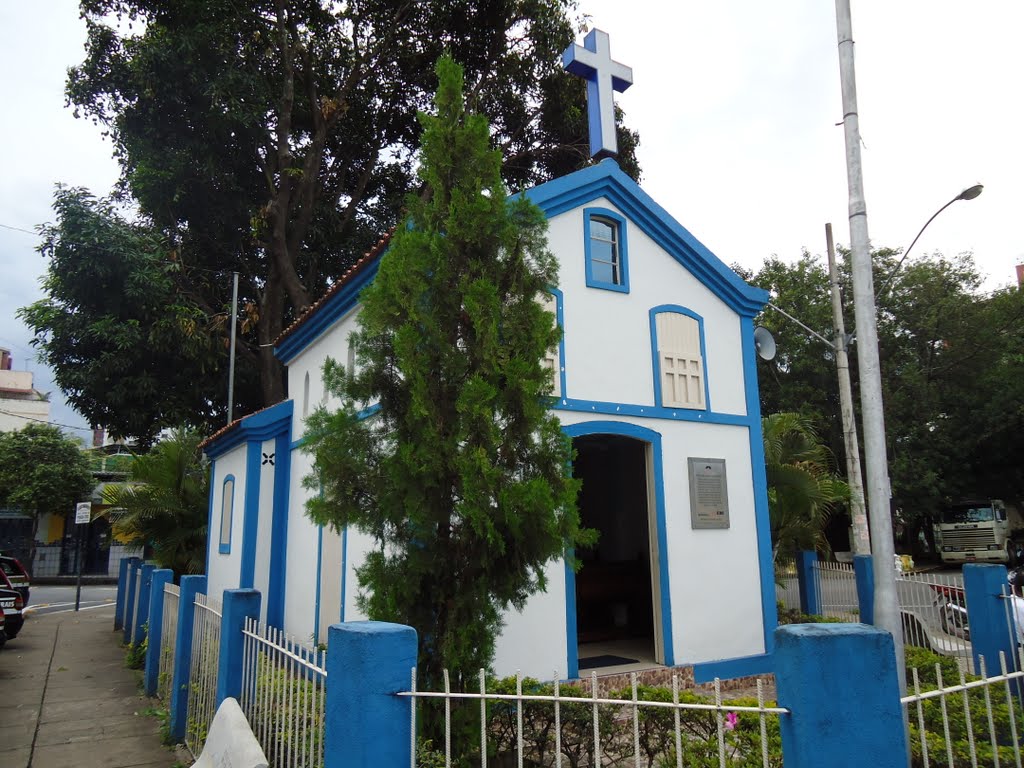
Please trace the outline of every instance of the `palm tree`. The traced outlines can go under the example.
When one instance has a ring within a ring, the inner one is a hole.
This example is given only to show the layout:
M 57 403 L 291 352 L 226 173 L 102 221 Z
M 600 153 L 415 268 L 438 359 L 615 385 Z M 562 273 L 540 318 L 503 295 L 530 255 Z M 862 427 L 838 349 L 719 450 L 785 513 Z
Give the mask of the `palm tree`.
M 173 569 L 176 574 L 202 573 L 205 565 L 209 474 L 199 446 L 201 435 L 189 429 L 179 428 L 153 446 L 147 454 L 137 456 L 132 464 L 130 483 L 109 487 L 106 493 L 106 501 L 113 506 L 109 513 L 115 535 L 129 543 L 153 547 L 153 558 L 160 566 Z
M 832 455 L 819 439 L 809 419 L 797 413 L 779 413 L 765 416 L 762 420 L 774 562 L 781 557 L 788 559 L 801 549 L 829 549 L 823 533 L 825 526 L 834 508 L 849 498 L 849 488 L 846 482 L 832 472 Z

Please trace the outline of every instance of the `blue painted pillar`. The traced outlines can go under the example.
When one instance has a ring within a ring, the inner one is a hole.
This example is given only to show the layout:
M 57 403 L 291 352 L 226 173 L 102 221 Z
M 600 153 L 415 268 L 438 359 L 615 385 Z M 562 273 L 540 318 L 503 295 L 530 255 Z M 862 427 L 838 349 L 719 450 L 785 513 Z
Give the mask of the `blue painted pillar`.
M 152 572 L 151 581 L 148 626 L 148 634 L 149 640 L 145 659 L 144 678 L 145 691 L 148 696 L 155 696 L 157 692 L 163 628 L 164 594 L 164 586 L 173 581 L 173 571 L 169 569 L 157 569 Z
M 135 596 L 137 584 L 137 574 L 141 567 L 141 561 L 137 558 L 133 558 L 134 562 L 130 564 L 127 574 L 127 588 L 124 618 L 123 637 L 123 642 L 126 646 L 132 642 L 132 637 L 135 603 Z
M 410 763 L 410 700 L 393 694 L 411 689 L 411 671 L 417 661 L 417 637 L 414 629 L 404 625 L 380 622 L 351 622 L 329 626 L 326 664 L 328 679 L 324 731 L 324 768 L 406 768 Z
M 205 594 L 207 586 L 207 577 L 203 575 L 188 575 L 182 577 L 180 582 L 179 613 L 176 631 L 174 662 L 169 705 L 169 734 L 173 743 L 183 742 L 186 727 L 189 683 L 196 593 Z
M 244 637 L 243 632 L 246 618 L 259 619 L 261 607 L 261 594 L 255 588 L 224 590 L 223 595 L 221 627 L 216 694 L 216 704 L 218 708 L 225 698 L 232 697 L 239 700 L 242 687 Z
M 860 617 L 862 624 L 874 624 L 874 577 L 872 567 L 872 557 L 868 555 L 854 555 L 854 567 Z
M 132 639 L 132 644 L 138 647 L 146 638 L 146 625 L 149 615 L 149 603 L 152 574 L 155 569 L 155 564 L 146 563 L 141 566 L 142 579 L 139 585 L 138 614 L 135 618 Z
M 810 615 L 820 615 L 821 611 L 814 566 L 817 564 L 818 558 L 815 551 L 799 551 L 797 555 L 796 562 L 800 599 L 800 605 L 802 613 Z
M 122 558 L 119 564 L 119 571 L 115 607 L 114 630 L 121 630 L 124 626 L 124 621 L 128 582 L 129 567 L 134 563 L 139 563 L 139 557 L 131 557 L 129 558 Z
M 1007 584 L 1007 569 L 1003 565 L 981 564 L 964 564 L 963 572 L 973 657 L 976 670 L 980 670 L 980 657 L 984 657 L 988 675 L 1000 675 L 999 652 L 1005 652 L 1009 671 L 1015 671 L 1016 643 L 1012 621 L 1008 615 L 1006 602 L 1002 596 Z
M 906 768 L 908 755 L 892 635 L 884 631 L 864 624 L 803 624 L 780 627 L 775 634 L 775 677 L 779 705 L 788 708 L 791 714 L 779 717 L 785 768 L 864 768 Z

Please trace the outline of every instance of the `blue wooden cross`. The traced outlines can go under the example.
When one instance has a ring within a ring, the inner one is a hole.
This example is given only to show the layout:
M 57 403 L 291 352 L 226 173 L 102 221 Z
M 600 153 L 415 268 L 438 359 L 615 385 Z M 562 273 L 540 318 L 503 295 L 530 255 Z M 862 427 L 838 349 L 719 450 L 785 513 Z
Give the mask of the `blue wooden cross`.
M 588 117 L 591 155 L 597 157 L 617 154 L 617 144 L 614 113 L 613 90 L 623 92 L 632 84 L 632 69 L 612 60 L 610 56 L 609 35 L 595 28 L 586 37 L 583 46 L 573 43 L 562 53 L 563 67 L 568 71 L 587 80 Z

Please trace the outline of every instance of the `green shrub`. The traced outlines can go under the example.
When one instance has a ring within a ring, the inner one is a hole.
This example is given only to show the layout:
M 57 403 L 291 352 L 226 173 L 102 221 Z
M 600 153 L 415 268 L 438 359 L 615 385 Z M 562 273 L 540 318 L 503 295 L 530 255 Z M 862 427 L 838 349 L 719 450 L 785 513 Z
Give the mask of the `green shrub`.
M 131 669 L 139 670 L 144 669 L 148 644 L 148 624 L 143 626 L 144 635 L 142 641 L 137 644 L 131 644 L 127 646 L 125 654 L 125 666 Z

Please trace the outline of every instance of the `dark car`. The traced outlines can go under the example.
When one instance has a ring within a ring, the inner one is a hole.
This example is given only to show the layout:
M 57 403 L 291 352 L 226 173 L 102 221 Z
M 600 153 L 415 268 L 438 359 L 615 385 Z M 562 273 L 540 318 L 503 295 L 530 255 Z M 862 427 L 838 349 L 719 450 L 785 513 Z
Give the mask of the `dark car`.
M 24 603 L 20 591 L 0 588 L 0 609 L 4 614 L 4 632 L 7 639 L 14 639 L 21 630 L 23 625 L 23 613 Z
M 4 610 L 0 607 L 0 647 L 1 649 L 6 642 L 7 638 L 5 631 L 5 615 Z
M 25 605 L 29 604 L 30 585 L 30 581 L 28 573 L 19 560 L 13 557 L 0 555 L 0 570 L 6 577 L 10 587 L 17 590 L 21 593 Z M 5 586 L 0 579 L 0 587 Z

